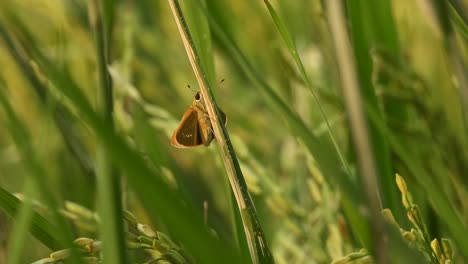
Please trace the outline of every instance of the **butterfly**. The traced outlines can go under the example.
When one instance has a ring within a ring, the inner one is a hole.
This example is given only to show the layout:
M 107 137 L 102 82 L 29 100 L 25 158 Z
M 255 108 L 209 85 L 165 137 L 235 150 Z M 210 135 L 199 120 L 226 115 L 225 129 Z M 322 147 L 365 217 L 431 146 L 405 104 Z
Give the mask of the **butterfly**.
M 214 137 L 211 120 L 206 110 L 203 98 L 200 92 L 197 92 L 194 97 L 193 103 L 185 112 L 177 128 L 174 132 L 171 139 L 171 144 L 176 147 L 181 148 L 186 148 L 200 146 L 200 145 L 209 146 Z M 221 119 L 225 125 L 227 120 L 225 113 L 219 109 L 218 109 Z

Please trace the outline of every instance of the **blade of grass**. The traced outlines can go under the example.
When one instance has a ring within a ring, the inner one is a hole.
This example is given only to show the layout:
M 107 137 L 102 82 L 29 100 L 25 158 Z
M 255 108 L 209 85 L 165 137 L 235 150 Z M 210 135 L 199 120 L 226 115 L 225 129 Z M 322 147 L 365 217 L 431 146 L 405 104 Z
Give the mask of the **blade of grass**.
M 448 0 L 448 5 L 456 11 L 459 15 L 465 25 L 467 25 L 468 23 L 468 18 L 466 2 L 465 5 L 459 0 Z
M 9 242 L 8 255 L 8 264 L 20 263 L 23 250 L 25 250 L 25 242 L 30 228 L 32 223 L 32 219 L 34 214 L 32 200 L 36 196 L 35 193 L 36 191 L 34 186 L 30 180 L 25 182 L 24 192 L 26 199 L 23 204 L 19 209 L 18 213 L 15 217 L 16 222 L 10 236 L 11 238 Z
M 379 2 L 372 2 L 366 3 L 358 1 L 349 1 L 346 6 L 347 8 L 348 22 L 350 25 L 350 36 L 352 40 L 352 46 L 357 68 L 360 91 L 364 103 L 372 105 L 375 112 L 381 112 L 372 82 L 372 62 L 370 52 L 372 48 L 383 48 L 394 57 L 399 58 L 399 49 L 396 31 L 393 21 L 390 1 L 384 0 Z M 371 144 L 374 154 L 378 178 L 381 202 L 384 207 L 391 209 L 397 220 L 401 220 L 404 215 L 399 204 L 399 194 L 393 180 L 392 166 L 390 162 L 390 154 L 388 143 L 384 137 L 373 127 L 373 123 L 368 120 Z M 387 99 L 384 101 L 385 107 L 385 114 L 396 120 L 407 120 L 406 106 L 399 101 L 392 99 Z
M 96 157 L 96 169 L 98 196 L 98 204 L 100 219 L 100 233 L 103 243 L 103 253 L 107 262 L 112 263 L 127 263 L 126 252 L 124 245 L 124 234 L 121 190 L 120 179 L 112 163 L 108 150 L 102 142 L 98 141 Z M 108 70 L 110 48 L 109 43 L 110 32 L 112 19 L 112 10 L 108 10 L 113 6 L 113 1 L 98 2 L 97 0 L 89 1 L 89 7 L 90 25 L 94 32 L 99 80 L 98 97 L 98 105 L 99 111 L 103 119 L 107 122 L 109 126 L 113 127 L 113 92 L 111 80 Z
M 162 176 L 154 173 L 136 151 L 132 149 L 125 143 L 124 139 L 114 134 L 111 128 L 96 115 L 92 111 L 89 105 L 84 101 L 82 101 L 83 97 L 74 93 L 78 91 L 75 87 L 70 93 L 66 93 L 76 104 L 81 105 L 82 113 L 87 120 L 87 122 L 106 146 L 115 163 L 128 175 L 128 182 L 140 199 L 152 219 L 156 219 L 163 218 L 172 235 L 181 240 L 183 244 L 192 255 L 201 263 L 219 263 L 220 258 L 229 263 L 238 263 L 237 258 L 225 245 L 216 240 L 208 233 L 203 224 L 200 213 L 189 207 L 185 206 L 176 194 L 172 192 L 162 180 Z
M 345 194 L 349 194 L 352 198 L 356 186 L 346 175 L 344 168 L 336 165 L 341 163 L 335 154 L 334 156 L 333 146 L 326 141 L 320 141 L 307 127 L 297 114 L 293 112 L 286 102 L 277 94 L 271 86 L 267 84 L 264 78 L 247 59 L 231 38 L 221 29 L 206 10 L 204 10 L 210 22 L 211 27 L 216 35 L 225 46 L 227 51 L 242 70 L 245 75 L 255 84 L 253 87 L 258 88 L 267 95 L 268 101 L 272 105 L 272 109 L 279 115 L 284 117 L 293 133 L 301 139 L 316 159 L 324 172 L 338 182 Z M 351 199 L 355 202 L 357 200 Z
M 340 187 L 343 195 L 342 201 L 344 210 L 352 225 L 352 230 L 358 238 L 365 241 L 368 236 L 367 221 L 365 217 L 359 212 L 355 210 L 356 205 L 362 205 L 362 198 L 359 194 L 358 187 L 351 179 L 351 175 L 347 175 L 344 168 L 336 165 L 341 163 L 338 159 L 331 143 L 326 140 L 320 140 L 309 129 L 296 113 L 294 113 L 288 105 L 267 83 L 261 74 L 257 70 L 248 60 L 231 38 L 221 29 L 217 23 L 205 9 L 202 9 L 208 18 L 214 34 L 224 47 L 229 57 L 254 85 L 252 86 L 259 89 L 266 96 L 267 100 L 275 114 L 283 118 L 291 131 L 296 136 L 302 141 L 315 158 L 320 169 L 327 178 Z
M 442 31 L 446 51 L 449 61 L 447 66 L 450 67 L 458 82 L 457 92 L 458 92 L 464 115 L 465 129 L 468 125 L 468 78 L 466 73 L 468 68 L 465 63 L 463 53 L 460 49 L 452 24 L 450 21 L 450 15 L 449 10 L 450 6 L 448 2 L 444 1 L 434 0 L 431 1 L 427 0 L 433 4 L 427 4 L 433 9 L 432 12 L 436 14 L 437 23 Z M 466 145 L 467 140 L 464 133 L 458 137 L 461 137 L 460 142 L 462 142 Z M 460 122 L 459 118 L 451 122 L 456 124 Z M 449 116 L 449 120 L 454 118 Z
M 451 204 L 452 204 L 448 198 L 440 188 L 428 177 L 430 174 L 425 168 L 419 158 L 412 156 L 400 142 L 390 133 L 381 117 L 372 110 L 372 107 L 366 106 L 365 110 L 377 129 L 387 138 L 391 147 L 407 166 L 410 172 L 414 175 L 419 175 L 419 177 L 415 177 L 418 183 L 422 187 L 435 211 L 449 231 L 451 236 L 454 240 L 465 259 L 468 259 L 468 237 L 465 235 L 468 231 L 460 215 Z
M 47 187 L 46 182 L 49 182 L 44 178 L 47 174 L 46 171 L 37 157 L 32 147 L 31 138 L 28 131 L 20 120 L 16 115 L 3 92 L 0 95 L 0 102 L 8 119 L 8 125 L 10 134 L 25 162 L 26 169 L 29 171 L 31 180 L 38 190 L 39 195 L 44 198 L 44 203 L 50 208 L 56 227 L 61 232 L 58 232 L 61 245 L 72 249 L 71 254 L 71 259 L 72 263 L 78 263 L 77 253 L 72 242 L 73 238 L 71 230 L 64 219 L 59 213 L 60 206 L 56 201 L 52 194 L 53 192 Z M 6 91 L 2 84 L 0 88 Z
M 226 129 L 219 115 L 210 86 L 199 56 L 186 23 L 180 6 L 177 0 L 168 0 L 170 6 L 190 62 L 197 79 L 203 97 L 206 105 L 206 109 L 210 117 L 214 134 L 218 144 L 221 153 L 223 153 L 223 159 L 228 177 L 234 194 L 236 199 L 243 225 L 251 258 L 253 263 L 273 263 L 274 261 L 260 223 L 258 219 L 255 207 L 251 198 L 249 192 L 233 147 Z
M 463 6 L 459 5 L 458 1 L 451 1 L 449 0 L 449 10 L 451 14 L 451 18 L 454 22 L 454 23 L 461 33 L 465 40 L 468 40 L 468 17 L 466 13 L 467 12 L 463 12 Z
M 200 263 L 219 263 L 219 259 L 227 263 L 239 263 L 238 257 L 226 243 L 221 243 L 217 240 L 206 230 L 200 213 L 192 208 L 185 205 L 173 191 L 162 181 L 162 175 L 155 175 L 154 171 L 150 169 L 142 157 L 126 143 L 124 139 L 118 136 L 108 123 L 96 114 L 84 95 L 72 79 L 67 71 L 58 69 L 56 65 L 44 56 L 37 46 L 29 46 L 38 64 L 50 81 L 71 101 L 85 121 L 95 133 L 97 137 L 106 147 L 111 158 L 128 177 L 128 182 L 147 211 L 152 220 L 163 218 L 170 231 Z M 21 33 L 32 39 L 26 39 L 26 43 L 33 43 L 32 37 L 27 28 L 22 25 L 20 20 L 17 25 L 21 29 Z
M 336 141 L 327 118 L 323 109 L 321 101 L 310 80 L 306 72 L 301 59 L 297 51 L 296 45 L 290 35 L 285 24 L 278 15 L 269 1 L 265 0 L 268 10 L 289 51 L 295 62 L 303 81 L 313 96 L 318 106 L 322 118 L 326 125 L 327 131 L 342 167 L 348 175 L 352 174 L 346 160 L 343 155 Z M 353 211 L 353 205 L 345 201 L 344 200 L 343 206 L 349 222 L 355 227 L 360 227 L 353 230 L 362 230 L 366 228 L 366 226 Z M 354 232 L 361 235 L 356 237 L 361 237 L 362 242 L 367 240 L 364 232 Z
M 200 60 L 204 66 L 205 72 L 210 83 L 215 83 L 215 68 L 214 68 L 211 37 L 211 33 L 209 27 L 209 25 L 206 19 L 196 6 L 198 4 L 202 4 L 205 8 L 207 4 L 205 0 L 200 1 L 192 0 L 185 0 L 186 8 L 188 14 L 187 18 L 192 32 L 193 41 L 199 52 Z
M 106 29 L 104 31 L 105 35 L 102 37 L 107 40 L 111 40 L 113 35 L 114 24 L 116 8 L 116 1 L 114 0 L 102 0 L 104 1 L 99 1 L 101 6 L 102 12 L 101 17 L 102 15 L 102 27 Z M 107 55 L 110 56 L 110 49 L 106 50 L 108 51 Z
M 86 175 L 94 176 L 94 164 L 81 141 L 80 137 L 76 133 L 73 127 L 72 114 L 58 102 L 53 102 L 53 117 L 61 133 L 63 139 L 70 152 L 75 158 Z M 41 103 L 45 105 L 52 99 L 47 96 L 47 85 L 42 81 L 40 79 L 31 66 L 29 57 L 25 50 L 17 48 L 18 44 L 12 38 L 6 29 L 8 25 L 0 25 L 0 37 L 3 39 L 7 49 L 18 65 L 23 74 L 31 85 L 31 88 L 35 91 L 39 98 Z
M 209 27 L 209 23 L 197 5 L 201 4 L 207 9 L 207 5 L 206 1 L 187 0 L 185 1 L 187 8 L 186 8 L 188 15 L 188 25 L 191 30 L 194 44 L 199 52 L 199 56 L 201 63 L 206 71 L 208 83 L 212 84 L 215 83 L 215 72 L 212 43 L 211 38 L 211 32 Z M 243 226 L 241 217 L 237 209 L 237 205 L 234 194 L 231 190 L 229 179 L 228 177 L 223 177 L 223 179 L 226 196 L 230 209 L 228 213 L 230 218 L 232 232 L 235 241 L 238 245 L 241 251 L 241 255 L 247 262 L 249 258 L 248 246 L 246 238 L 243 232 Z
M 378 190 L 377 173 L 373 151 L 369 141 L 369 133 L 362 106 L 356 69 L 355 67 L 348 34 L 346 30 L 346 25 L 343 13 L 343 9 L 340 1 L 331 0 L 327 2 L 327 15 L 330 26 L 330 30 L 334 41 L 337 57 L 343 92 L 352 132 L 353 142 L 358 160 L 359 168 L 367 197 L 367 203 L 370 210 L 372 237 L 373 244 L 366 245 L 374 255 L 377 263 L 387 263 L 388 259 L 385 240 L 382 220 L 380 216 L 380 210 Z
M 277 14 L 275 10 L 268 0 L 264 0 L 270 14 L 277 28 L 281 35 L 283 40 L 287 46 L 290 53 L 294 60 L 302 78 L 305 84 L 308 88 L 316 102 L 322 118 L 326 125 L 328 134 L 337 154 L 340 161 L 347 174 L 351 174 L 350 168 L 339 147 L 332 132 L 331 127 L 324 111 L 321 101 L 310 80 L 305 70 L 304 66 L 300 57 L 297 50 L 296 45 L 290 35 L 283 21 Z
M 52 84 L 73 104 L 86 123 L 95 133 L 98 138 L 107 148 L 109 154 L 115 162 L 128 177 L 128 182 L 144 207 L 148 209 L 148 214 L 153 221 L 157 219 L 164 219 L 166 225 L 174 237 L 180 240 L 186 249 L 201 263 L 219 263 L 220 259 L 227 263 L 239 263 L 238 255 L 230 248 L 228 243 L 221 243 L 210 234 L 203 224 L 201 214 L 192 208 L 185 205 L 176 194 L 172 192 L 162 180 L 162 175 L 155 175 L 154 171 L 150 169 L 143 158 L 139 156 L 137 151 L 128 146 L 125 140 L 121 137 L 117 136 L 111 126 L 100 116 L 96 114 L 88 101 L 65 68 L 60 68 L 41 53 L 40 46 L 34 45 L 29 46 L 24 43 L 35 43 L 31 33 L 21 20 L 16 20 L 14 25 L 17 33 L 21 35 L 21 48 L 27 50 L 37 62 L 40 68 L 49 79 Z
M 57 234 L 57 229 L 43 217 L 35 212 L 33 212 L 32 219 L 32 223 L 30 229 L 31 234 L 43 244 L 52 250 L 58 250 L 64 247 L 59 241 L 59 234 Z M 0 207 L 10 216 L 14 218 L 18 215 L 21 208 L 25 206 L 24 203 L 11 193 L 0 187 Z
M 435 38 L 444 49 L 444 54 L 436 61 L 442 65 L 437 69 L 438 73 L 433 80 L 439 82 L 434 85 L 434 91 L 438 95 L 434 97 L 441 108 L 441 114 L 447 123 L 446 133 L 451 136 L 454 145 L 453 149 L 456 154 L 452 157 L 465 164 L 468 157 L 468 135 L 467 131 L 468 127 L 468 83 L 466 59 L 463 54 L 463 49 L 459 44 L 463 45 L 463 40 L 458 39 L 456 33 L 450 20 L 449 3 L 445 1 L 428 0 L 419 2 L 424 5 L 429 12 L 425 13 L 427 20 L 435 20 L 432 21 Z M 441 182 L 446 182 L 448 178 L 459 178 L 453 181 L 464 182 L 466 188 L 467 179 L 465 176 L 466 170 L 462 169 L 458 172 L 454 173 L 447 173 L 447 175 L 433 174 Z M 426 179 L 420 175 L 413 175 L 423 181 Z M 461 186 L 453 186 L 454 189 L 459 189 Z M 444 157 L 444 159 L 452 159 L 449 157 Z M 435 125 L 440 126 L 440 124 Z

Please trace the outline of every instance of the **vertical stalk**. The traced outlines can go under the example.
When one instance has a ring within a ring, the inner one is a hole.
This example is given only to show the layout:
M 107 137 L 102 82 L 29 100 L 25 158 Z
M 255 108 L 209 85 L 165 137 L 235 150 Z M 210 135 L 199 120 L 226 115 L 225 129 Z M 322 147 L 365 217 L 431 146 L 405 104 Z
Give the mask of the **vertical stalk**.
M 226 129 L 221 120 L 207 78 L 191 36 L 183 15 L 179 2 L 176 0 L 168 0 L 190 62 L 197 79 L 209 116 L 212 121 L 212 128 L 220 150 L 222 154 L 225 167 L 238 207 L 242 221 L 251 257 L 253 263 L 275 263 L 267 244 L 262 228 L 258 219 L 255 207 L 248 191 L 248 189 Z
M 344 20 L 343 10 L 341 0 L 330 0 L 327 4 L 327 12 L 332 36 L 334 40 L 336 55 L 338 62 L 339 69 L 346 107 L 349 117 L 352 134 L 352 138 L 355 148 L 358 160 L 359 169 L 362 179 L 367 197 L 368 205 L 370 210 L 372 239 L 374 245 L 373 252 L 376 258 L 376 263 L 387 263 L 387 255 L 384 238 L 383 222 L 380 213 L 380 209 L 378 191 L 377 172 L 367 124 L 362 106 L 363 104 L 360 93 L 357 75 L 348 34 L 346 30 L 347 26 Z
M 109 153 L 103 142 L 98 142 L 97 146 L 96 161 L 96 169 L 98 197 L 98 209 L 100 217 L 100 230 L 103 243 L 103 252 L 106 263 L 122 264 L 126 263 L 123 230 L 122 213 L 121 209 L 122 205 L 120 192 L 121 190 L 119 178 L 112 165 Z M 108 13 L 103 11 L 104 4 L 97 0 L 92 0 L 89 5 L 90 24 L 94 32 L 94 36 L 96 51 L 99 81 L 99 85 L 97 97 L 98 107 L 98 111 L 103 121 L 113 125 L 113 95 L 111 78 L 107 68 L 109 61 L 108 53 L 109 49 L 107 37 L 111 35 L 107 31 L 109 26 L 104 23 L 105 19 L 103 16 Z

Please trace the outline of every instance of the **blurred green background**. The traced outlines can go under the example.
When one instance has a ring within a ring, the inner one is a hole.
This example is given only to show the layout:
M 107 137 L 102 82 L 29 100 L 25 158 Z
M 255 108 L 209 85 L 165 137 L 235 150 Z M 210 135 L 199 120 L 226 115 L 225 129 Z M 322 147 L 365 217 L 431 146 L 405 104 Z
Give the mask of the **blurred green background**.
M 443 263 L 440 254 L 456 263 L 468 262 L 468 162 L 467 1 L 422 0 L 418 1 L 344 1 L 343 13 L 356 75 L 361 102 L 346 98 L 347 83 L 340 78 L 344 65 L 337 52 L 339 45 L 333 32 L 332 1 L 207 1 L 187 0 L 181 2 L 192 36 L 201 56 L 218 105 L 228 116 L 227 128 L 276 263 L 330 263 L 356 252 L 356 263 L 369 263 L 369 255 L 358 250 L 365 247 L 374 254 L 380 247 L 371 226 L 382 221 L 372 213 L 369 200 L 378 196 L 380 209 L 389 208 L 401 228 L 423 233 L 420 239 L 401 238 L 391 226 L 383 226 L 390 246 L 384 250 L 390 263 L 409 263 L 415 259 L 429 263 Z M 171 248 L 183 255 L 185 261 L 203 263 L 245 263 L 248 252 L 242 242 L 237 209 L 215 141 L 209 148 L 177 149 L 170 145 L 170 138 L 184 112 L 192 102 L 197 83 L 167 1 L 130 1 L 77 1 L 2 0 L 0 4 L 0 109 L 0 208 L 0 263 L 29 263 L 48 257 L 50 253 L 69 246 L 67 238 L 88 237 L 113 244 L 115 255 L 123 256 L 119 235 L 101 237 L 107 223 L 122 213 L 86 218 L 85 213 L 73 211 L 64 202 L 69 201 L 95 211 L 98 199 L 103 208 L 123 207 L 134 215 L 137 221 L 165 234 L 172 239 Z M 113 87 L 115 136 L 111 129 L 110 118 L 99 119 L 102 72 L 95 40 L 104 35 Z M 372 155 L 363 158 L 357 154 L 362 146 L 352 138 L 357 133 L 350 117 L 353 106 L 363 109 Z M 125 249 L 128 263 L 141 263 L 162 256 L 161 263 L 179 263 L 167 254 L 167 249 Z M 410 221 L 395 182 L 395 172 L 404 178 L 420 213 L 419 225 Z M 120 178 L 120 188 L 96 179 L 106 166 L 106 159 Z M 454 258 L 431 248 L 430 240 L 448 238 L 455 253 Z M 369 193 L 362 168 L 370 163 L 375 167 L 374 178 L 380 186 Z M 106 30 L 100 33 L 93 25 L 93 14 L 102 17 Z M 119 192 L 122 197 L 99 196 L 106 186 Z M 19 204 L 10 194 L 20 194 L 35 200 Z M 139 233 L 133 226 L 127 227 L 129 233 Z M 52 208 L 65 208 L 54 215 Z M 100 257 L 98 252 L 85 254 Z

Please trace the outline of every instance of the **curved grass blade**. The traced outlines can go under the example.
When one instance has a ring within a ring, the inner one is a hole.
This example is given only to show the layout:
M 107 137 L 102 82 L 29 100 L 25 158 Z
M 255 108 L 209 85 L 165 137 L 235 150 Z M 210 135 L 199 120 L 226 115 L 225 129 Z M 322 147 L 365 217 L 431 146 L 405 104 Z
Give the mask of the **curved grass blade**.
M 74 156 L 84 173 L 89 176 L 94 176 L 94 164 L 81 141 L 81 138 L 78 136 L 73 127 L 73 123 L 74 119 L 72 114 L 59 102 L 52 102 L 53 108 L 53 117 L 61 133 L 63 139 L 71 154 Z M 14 59 L 22 72 L 31 85 L 31 87 L 39 97 L 41 103 L 45 105 L 53 99 L 47 96 L 47 86 L 39 79 L 38 75 L 31 66 L 28 55 L 16 48 L 17 43 L 15 41 L 7 30 L 8 26 L 0 24 L 0 37 L 3 39 L 10 54 Z M 34 42 L 29 44 L 34 45 Z
M 314 89 L 310 80 L 305 70 L 304 66 L 300 57 L 297 51 L 296 45 L 290 35 L 283 21 L 277 14 L 275 10 L 268 0 L 264 0 L 270 14 L 277 28 L 281 35 L 283 40 L 287 46 L 290 53 L 295 62 L 303 81 L 308 88 L 316 102 L 322 118 L 326 125 L 328 134 L 337 154 L 341 164 L 349 176 L 351 173 L 349 166 L 336 141 L 325 113 L 320 99 L 317 93 Z
M 39 195 L 44 198 L 44 203 L 49 207 L 57 229 L 59 230 L 58 234 L 61 244 L 68 248 L 72 248 L 71 255 L 71 259 L 72 263 L 78 263 L 77 251 L 74 249 L 73 238 L 71 230 L 62 216 L 58 213 L 59 206 L 52 194 L 53 192 L 46 186 L 47 181 L 44 177 L 47 175 L 36 154 L 32 147 L 31 138 L 28 131 L 13 110 L 6 97 L 4 91 L 0 95 L 0 102 L 8 119 L 8 125 L 10 134 L 25 162 L 25 166 L 29 172 L 32 181 L 38 190 Z M 5 91 L 5 90 L 2 84 L 0 87 Z
M 26 241 L 28 233 L 32 223 L 32 218 L 34 213 L 33 209 L 33 205 L 32 198 L 35 197 L 34 191 L 36 193 L 35 187 L 30 180 L 25 183 L 24 191 L 25 197 L 27 197 L 23 204 L 19 209 L 17 214 L 15 217 L 16 222 L 10 235 L 10 239 L 8 249 L 8 264 L 13 264 L 20 263 L 21 259 L 22 253 L 25 249 Z
M 285 121 L 290 131 L 302 141 L 316 160 L 319 167 L 325 176 L 340 187 L 343 195 L 343 207 L 348 218 L 352 220 L 353 232 L 362 240 L 368 237 L 367 220 L 359 213 L 355 209 L 356 204 L 363 204 L 362 197 L 355 194 L 360 193 L 357 186 L 351 179 L 350 175 L 347 174 L 334 150 L 332 143 L 325 139 L 318 139 L 295 112 L 293 112 L 286 102 L 278 95 L 246 57 L 235 43 L 217 23 L 211 16 L 206 9 L 202 9 L 209 20 L 213 33 L 221 42 L 227 52 L 236 64 L 253 84 L 253 87 L 259 89 L 267 98 L 272 110 Z
M 58 250 L 64 248 L 64 245 L 60 243 L 58 238 L 57 229 L 43 217 L 35 212 L 33 212 L 32 217 L 32 221 L 30 229 L 31 234 L 43 244 L 53 251 Z M 15 196 L 0 186 L 0 206 L 7 214 L 13 218 L 15 218 L 18 213 L 20 209 L 25 204 Z
M 450 3 L 454 1 L 449 1 L 449 7 L 451 15 L 451 19 L 452 19 L 455 25 L 460 31 L 465 40 L 468 40 L 468 18 L 466 12 L 463 12 L 463 8 L 459 5 L 454 3 Z
M 18 19 L 15 24 L 21 37 L 19 44 L 23 49 L 27 49 L 49 80 L 74 106 L 87 125 L 94 131 L 97 137 L 107 149 L 111 158 L 128 177 L 128 185 L 132 188 L 152 220 L 163 219 L 172 236 L 179 239 L 196 260 L 202 263 L 219 263 L 220 258 L 227 263 L 239 263 L 238 257 L 230 247 L 216 239 L 209 233 L 202 221 L 201 213 L 185 205 L 175 193 L 161 180 L 163 176 L 155 174 L 138 152 L 131 148 L 122 137 L 117 136 L 108 121 L 97 115 L 83 93 L 65 69 L 61 68 L 47 58 L 36 45 L 29 46 L 24 43 L 34 43 L 34 39 L 29 31 Z
M 128 177 L 128 182 L 143 205 L 148 211 L 149 216 L 154 220 L 162 218 L 173 236 L 180 239 L 182 243 L 195 258 L 202 263 L 219 263 L 220 258 L 228 263 L 238 263 L 238 256 L 225 244 L 218 241 L 209 234 L 203 224 L 201 214 L 192 208 L 185 205 L 174 192 L 173 193 L 162 180 L 162 176 L 155 173 L 138 153 L 127 144 L 123 138 L 116 135 L 108 121 L 96 114 L 83 94 L 67 72 L 61 71 L 36 48 L 32 47 L 34 56 L 43 70 L 50 79 L 76 107 L 86 123 L 90 126 L 107 150 L 112 159 Z

